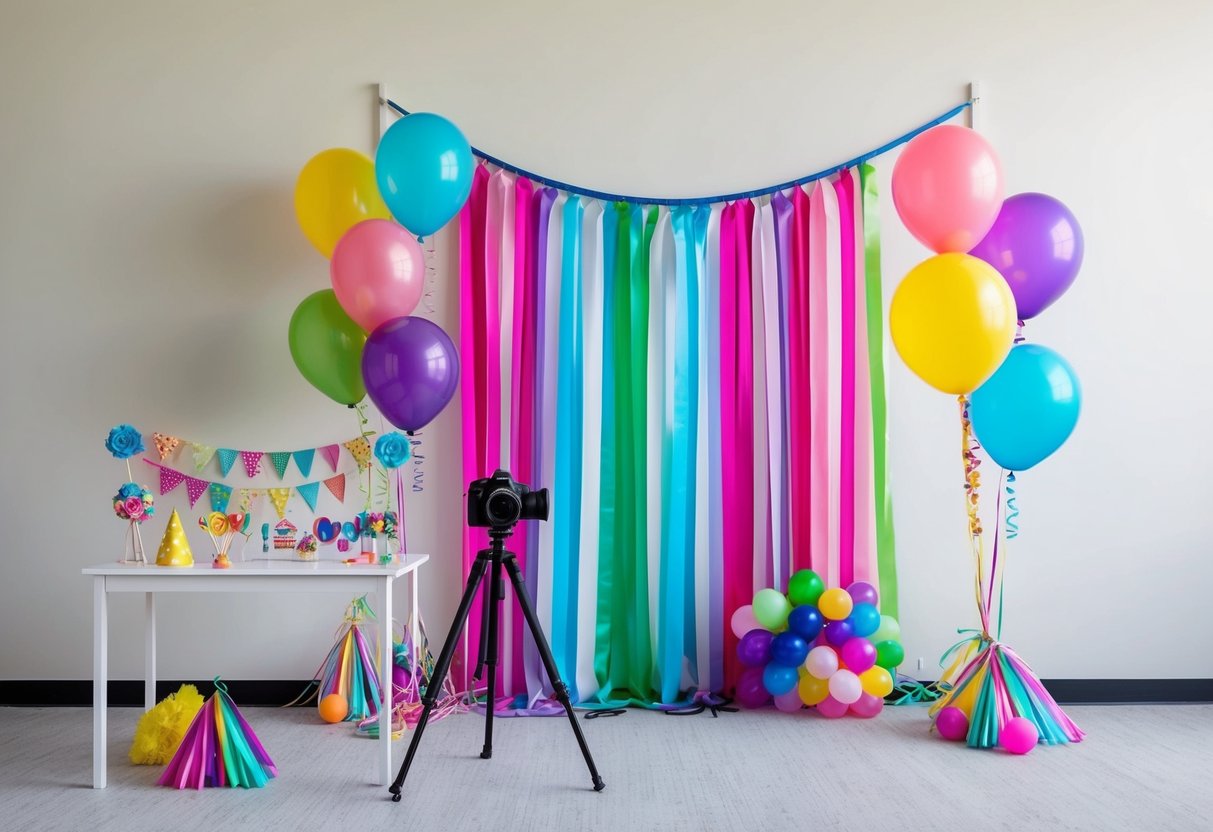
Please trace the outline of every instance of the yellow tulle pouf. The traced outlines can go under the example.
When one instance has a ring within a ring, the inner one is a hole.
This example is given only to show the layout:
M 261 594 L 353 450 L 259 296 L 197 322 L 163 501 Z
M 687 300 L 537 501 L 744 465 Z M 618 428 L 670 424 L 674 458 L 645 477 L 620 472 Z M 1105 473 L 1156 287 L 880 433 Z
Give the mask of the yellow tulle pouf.
M 139 765 L 162 765 L 167 763 L 175 753 L 192 721 L 204 704 L 204 700 L 194 685 L 185 684 L 175 693 L 169 695 L 142 716 L 136 730 L 129 754 L 132 763 Z

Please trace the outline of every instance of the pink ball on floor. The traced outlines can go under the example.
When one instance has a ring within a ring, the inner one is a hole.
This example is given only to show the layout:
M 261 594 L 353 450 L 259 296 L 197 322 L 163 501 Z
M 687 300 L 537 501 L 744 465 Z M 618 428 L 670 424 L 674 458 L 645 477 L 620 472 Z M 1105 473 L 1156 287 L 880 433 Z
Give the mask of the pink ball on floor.
M 1029 753 L 1035 746 L 1039 739 L 1039 733 L 1034 723 L 1023 717 L 1015 717 L 1008 721 L 999 732 L 998 741 L 1000 746 L 1009 753 L 1021 755 Z
M 866 719 L 875 717 L 882 711 L 884 703 L 882 698 L 865 692 L 856 702 L 852 703 L 849 707 L 851 713 L 858 717 Z
M 941 709 L 936 717 L 935 726 L 941 737 L 947 740 L 956 741 L 965 740 L 969 727 L 969 721 L 965 713 L 960 708 L 950 706 Z

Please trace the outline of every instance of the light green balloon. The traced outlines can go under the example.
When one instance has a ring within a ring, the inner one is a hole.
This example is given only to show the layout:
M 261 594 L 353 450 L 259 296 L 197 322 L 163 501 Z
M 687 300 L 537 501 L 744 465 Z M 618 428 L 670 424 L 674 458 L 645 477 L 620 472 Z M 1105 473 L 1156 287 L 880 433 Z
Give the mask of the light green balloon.
M 341 404 L 352 405 L 362 400 L 366 394 L 361 371 L 361 360 L 366 335 L 341 307 L 332 289 L 315 292 L 302 301 L 292 316 L 288 330 L 290 351 L 293 359 L 304 378 L 323 393 Z
M 883 641 L 890 641 L 901 642 L 901 631 L 899 623 L 894 617 L 882 614 L 880 617 L 880 623 L 878 629 L 871 635 L 867 637 L 872 644 L 877 644 Z
M 755 594 L 752 605 L 754 617 L 764 628 L 774 631 L 786 626 L 787 619 L 792 607 L 786 597 L 776 589 L 767 588 L 759 591 Z

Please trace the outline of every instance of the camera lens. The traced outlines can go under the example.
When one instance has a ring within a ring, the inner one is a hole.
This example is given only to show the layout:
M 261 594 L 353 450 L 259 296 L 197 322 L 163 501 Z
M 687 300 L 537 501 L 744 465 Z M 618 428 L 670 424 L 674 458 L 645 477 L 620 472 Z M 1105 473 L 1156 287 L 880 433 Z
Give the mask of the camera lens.
M 521 503 L 518 496 L 512 489 L 504 488 L 498 488 L 490 494 L 485 504 L 487 517 L 494 526 L 510 526 L 518 521 L 521 511 Z

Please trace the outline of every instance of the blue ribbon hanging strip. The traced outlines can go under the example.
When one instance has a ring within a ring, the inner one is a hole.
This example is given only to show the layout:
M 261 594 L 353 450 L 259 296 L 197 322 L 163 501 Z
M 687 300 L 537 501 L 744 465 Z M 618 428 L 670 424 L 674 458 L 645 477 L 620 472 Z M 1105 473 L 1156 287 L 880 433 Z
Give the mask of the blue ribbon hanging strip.
M 834 166 L 771 186 L 749 191 L 685 198 L 666 198 L 630 195 L 607 192 L 583 187 L 541 175 L 504 161 L 473 146 L 471 150 L 474 155 L 493 165 L 541 184 L 584 197 L 611 202 L 622 201 L 644 205 L 685 206 L 705 205 L 766 196 L 825 178 L 868 161 L 908 142 L 919 134 L 954 118 L 972 106 L 972 100 L 957 105 L 946 112 L 880 146 Z M 409 111 L 390 99 L 385 104 L 401 116 L 410 115 Z

